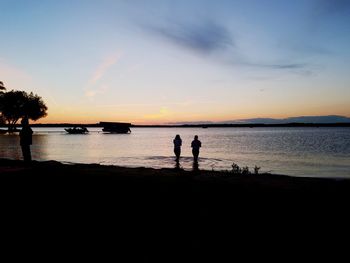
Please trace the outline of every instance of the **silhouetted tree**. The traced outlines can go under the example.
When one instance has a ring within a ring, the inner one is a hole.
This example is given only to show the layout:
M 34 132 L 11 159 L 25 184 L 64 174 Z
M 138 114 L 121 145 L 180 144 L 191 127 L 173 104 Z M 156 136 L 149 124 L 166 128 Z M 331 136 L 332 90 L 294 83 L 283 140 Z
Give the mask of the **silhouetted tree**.
M 0 81 L 0 90 L 1 94 L 5 89 L 6 91 L 6 89 L 2 81 Z
M 32 93 L 32 92 L 28 94 L 24 91 L 19 91 L 11 90 L 11 91 L 3 93 L 0 100 L 1 107 L 1 111 L 2 115 L 6 122 L 8 126 L 9 131 L 13 131 L 15 128 L 15 126 L 19 119 L 25 117 L 32 120 L 37 120 L 47 115 L 47 107 L 40 96 Z
M 3 125 L 5 122 L 5 120 L 3 116 L 2 116 L 3 100 L 3 96 L 4 92 L 6 89 L 2 81 L 0 81 L 0 125 Z

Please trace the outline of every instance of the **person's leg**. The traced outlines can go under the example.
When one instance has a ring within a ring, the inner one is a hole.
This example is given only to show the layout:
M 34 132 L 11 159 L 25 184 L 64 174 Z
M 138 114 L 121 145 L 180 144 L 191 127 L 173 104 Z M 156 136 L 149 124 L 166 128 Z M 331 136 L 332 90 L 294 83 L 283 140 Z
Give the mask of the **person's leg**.
M 23 160 L 26 162 L 30 162 L 31 160 L 31 158 L 30 145 L 21 145 L 23 157 Z
M 181 152 L 181 149 L 177 148 L 175 148 L 174 151 L 176 157 L 176 161 L 179 161 L 180 156 Z
M 198 162 L 198 159 L 199 151 L 195 150 L 192 150 L 192 151 L 194 158 L 194 162 Z
M 174 153 L 176 157 L 176 161 L 178 159 L 178 155 L 177 150 L 178 149 L 174 148 Z

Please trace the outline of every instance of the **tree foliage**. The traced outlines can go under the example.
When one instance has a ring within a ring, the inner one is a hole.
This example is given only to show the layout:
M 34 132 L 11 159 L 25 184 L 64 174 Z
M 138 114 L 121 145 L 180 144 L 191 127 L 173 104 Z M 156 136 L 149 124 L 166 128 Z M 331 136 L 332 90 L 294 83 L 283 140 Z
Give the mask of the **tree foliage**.
M 3 115 L 2 116 L 2 112 L 3 102 L 2 104 L 3 98 L 2 99 L 4 92 L 6 89 L 2 81 L 0 81 L 0 125 L 3 125 L 5 122 Z
M 18 120 L 24 117 L 35 121 L 47 115 L 47 107 L 41 97 L 37 95 L 32 93 L 28 93 L 24 91 L 18 91 L 13 90 L 1 94 L 0 101 L 0 108 L 2 115 L 8 126 L 10 131 L 14 129 L 16 124 Z
M 6 91 L 6 89 L 2 81 L 0 81 L 0 93 L 2 93 L 5 89 Z

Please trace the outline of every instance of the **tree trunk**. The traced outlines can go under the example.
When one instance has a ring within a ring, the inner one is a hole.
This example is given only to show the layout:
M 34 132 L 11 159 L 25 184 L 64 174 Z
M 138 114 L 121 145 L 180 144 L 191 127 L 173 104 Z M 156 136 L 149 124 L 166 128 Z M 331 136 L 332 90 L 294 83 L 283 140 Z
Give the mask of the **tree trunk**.
M 18 120 L 19 119 L 15 120 L 11 122 L 11 120 L 7 120 L 8 124 L 8 133 L 12 133 L 17 131 L 16 126 L 15 126 Z

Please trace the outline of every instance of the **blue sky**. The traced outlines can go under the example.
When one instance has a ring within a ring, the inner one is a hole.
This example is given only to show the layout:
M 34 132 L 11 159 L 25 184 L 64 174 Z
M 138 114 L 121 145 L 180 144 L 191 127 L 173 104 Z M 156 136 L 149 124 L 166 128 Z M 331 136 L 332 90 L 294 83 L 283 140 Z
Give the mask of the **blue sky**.
M 284 117 L 302 115 L 323 115 L 336 114 L 350 116 L 349 58 L 350 28 L 350 0 L 260 1 L 206 1 L 140 1 L 76 1 L 8 1 L 0 0 L 1 23 L 0 60 L 0 78 L 8 88 L 32 91 L 42 96 L 49 107 L 49 116 L 39 122 L 96 122 L 106 120 L 139 123 L 161 123 L 181 121 L 218 121 L 259 117 Z

